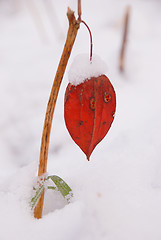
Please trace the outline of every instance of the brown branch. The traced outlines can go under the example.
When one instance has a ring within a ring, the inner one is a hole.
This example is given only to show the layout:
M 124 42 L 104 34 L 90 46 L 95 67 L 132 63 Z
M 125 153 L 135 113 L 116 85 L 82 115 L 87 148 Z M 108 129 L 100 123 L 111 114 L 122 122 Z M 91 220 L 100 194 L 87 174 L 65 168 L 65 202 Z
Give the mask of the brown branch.
M 122 44 L 120 53 L 119 68 L 122 73 L 124 71 L 125 59 L 125 54 L 127 42 L 128 29 L 129 21 L 130 12 L 130 8 L 131 7 L 127 6 L 124 20 L 124 26 L 123 33 Z
M 81 21 L 81 13 L 82 15 L 81 8 L 81 0 L 78 0 L 78 20 Z
M 49 144 L 51 127 L 53 116 L 54 111 L 60 85 L 65 71 L 68 60 L 70 56 L 75 39 L 76 38 L 80 23 L 79 21 L 75 19 L 74 12 L 69 8 L 68 7 L 67 15 L 69 22 L 69 27 L 65 44 L 64 48 L 58 67 L 54 81 L 50 95 L 47 107 L 44 125 L 41 143 L 40 158 L 39 166 L 38 175 L 41 179 L 41 177 L 47 170 L 47 163 Z M 38 219 L 42 217 L 43 204 L 44 200 L 44 192 L 43 192 L 34 211 L 34 217 Z

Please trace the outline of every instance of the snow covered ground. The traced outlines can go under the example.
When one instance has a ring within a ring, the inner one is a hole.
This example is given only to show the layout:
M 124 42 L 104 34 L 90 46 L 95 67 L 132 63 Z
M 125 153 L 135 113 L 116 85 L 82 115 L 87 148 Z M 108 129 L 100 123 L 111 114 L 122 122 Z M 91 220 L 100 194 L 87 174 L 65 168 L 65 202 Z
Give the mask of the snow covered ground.
M 100 55 L 107 65 L 107 74 L 115 88 L 117 99 L 117 109 L 116 116 L 111 129 L 105 138 L 95 149 L 89 163 L 79 148 L 72 140 L 65 127 L 63 114 L 64 94 L 68 81 L 68 70 L 72 61 L 78 53 L 89 53 L 89 35 L 83 24 L 80 28 L 61 87 L 55 112 L 51 137 L 48 167 L 48 173 L 57 175 L 63 178 L 73 190 L 74 196 L 72 203 L 68 204 L 62 198 L 59 193 L 47 192 L 45 202 L 44 215 L 41 220 L 34 219 L 29 207 L 33 184 L 36 180 L 39 156 L 40 143 L 46 107 L 53 80 L 62 51 L 68 26 L 68 21 L 66 17 L 66 9 L 69 4 L 76 12 L 76 1 L 53 0 L 55 14 L 51 15 L 56 24 L 52 25 L 43 1 L 34 0 L 33 2 L 36 7 L 36 13 L 31 6 L 29 0 L 0 0 L 0 7 L 0 125 L 0 240 L 19 239 L 27 240 L 31 239 L 38 240 L 50 239 L 61 240 L 150 240 L 161 240 L 161 219 L 161 107 L 160 95 L 161 87 L 160 72 L 161 56 L 160 52 L 161 32 L 160 22 L 161 0 L 120 0 L 82 1 L 83 18 L 88 24 L 92 30 L 94 43 L 94 53 Z M 118 60 L 122 35 L 122 20 L 127 3 L 131 5 L 130 25 L 126 57 L 125 74 L 120 74 L 118 68 Z M 37 16 L 37 11 L 41 14 Z

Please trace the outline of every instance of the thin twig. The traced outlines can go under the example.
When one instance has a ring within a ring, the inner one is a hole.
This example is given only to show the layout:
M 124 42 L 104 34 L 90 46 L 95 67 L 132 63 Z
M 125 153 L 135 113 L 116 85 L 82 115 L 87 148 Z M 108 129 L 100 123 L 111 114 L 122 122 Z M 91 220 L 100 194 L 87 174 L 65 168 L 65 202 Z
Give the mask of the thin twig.
M 81 21 L 81 13 L 82 15 L 81 8 L 81 0 L 78 0 L 78 20 Z
M 124 71 L 125 54 L 127 42 L 128 28 L 129 22 L 130 8 L 131 7 L 127 6 L 125 14 L 124 23 L 123 35 L 121 49 L 120 53 L 119 68 L 122 73 Z
M 93 48 L 92 34 L 90 29 L 88 25 L 87 25 L 85 21 L 81 20 L 81 22 L 85 25 L 89 32 L 90 38 L 90 61 L 92 62 Z
M 81 15 L 82 15 L 81 6 L 81 0 L 78 0 L 78 20 L 79 22 L 84 24 L 88 30 L 89 31 L 90 39 L 90 61 L 92 62 L 93 47 L 92 34 L 90 29 L 86 22 L 82 20 Z
M 62 29 L 58 18 L 55 10 L 54 3 L 50 0 L 45 0 L 43 1 L 47 14 L 52 26 L 56 36 L 57 36 L 61 39 L 64 38 L 64 34 Z
M 67 15 L 69 22 L 69 27 L 67 35 L 66 41 L 62 55 L 59 64 L 56 74 L 51 92 L 48 103 L 47 108 L 44 125 L 41 143 L 40 158 L 38 176 L 41 177 L 47 170 L 47 163 L 49 144 L 50 135 L 52 120 L 59 89 L 66 67 L 68 60 L 70 56 L 75 39 L 76 38 L 80 23 L 79 21 L 75 19 L 74 12 L 69 8 L 68 7 Z M 39 218 L 38 219 L 42 217 L 43 204 L 44 200 L 44 192 L 43 192 L 35 209 L 34 214 L 35 218 Z
M 46 30 L 44 26 L 43 21 L 37 7 L 34 3 L 34 1 L 30 0 L 26 0 L 25 2 L 27 6 L 33 20 L 35 24 L 35 25 L 40 37 L 41 37 L 42 42 L 45 43 L 49 42 L 49 41 Z

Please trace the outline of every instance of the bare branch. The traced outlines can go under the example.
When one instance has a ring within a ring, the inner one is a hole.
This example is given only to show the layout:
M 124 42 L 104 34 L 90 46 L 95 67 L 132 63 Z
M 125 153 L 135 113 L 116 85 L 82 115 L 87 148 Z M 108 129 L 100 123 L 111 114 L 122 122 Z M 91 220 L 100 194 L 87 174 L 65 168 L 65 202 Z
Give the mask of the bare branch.
M 119 68 L 122 73 L 124 70 L 125 54 L 127 42 L 128 29 L 129 21 L 130 12 L 130 8 L 131 7 L 127 6 L 125 14 L 124 23 L 123 36 L 121 49 L 120 53 Z
M 67 15 L 69 22 L 69 27 L 65 44 L 64 48 L 58 67 L 54 81 L 50 95 L 47 107 L 44 125 L 41 143 L 40 158 L 39 166 L 38 175 L 41 179 L 41 177 L 47 170 L 47 162 L 49 146 L 50 134 L 53 116 L 54 111 L 60 85 L 66 68 L 67 63 L 71 53 L 75 39 L 76 38 L 80 23 L 75 19 L 74 12 L 69 8 L 68 7 Z M 43 204 L 44 200 L 44 191 L 40 198 L 36 207 L 34 213 L 35 218 L 39 218 L 38 219 L 42 217 Z
M 78 0 L 78 20 L 81 21 L 81 13 L 82 15 L 81 8 L 81 0 Z

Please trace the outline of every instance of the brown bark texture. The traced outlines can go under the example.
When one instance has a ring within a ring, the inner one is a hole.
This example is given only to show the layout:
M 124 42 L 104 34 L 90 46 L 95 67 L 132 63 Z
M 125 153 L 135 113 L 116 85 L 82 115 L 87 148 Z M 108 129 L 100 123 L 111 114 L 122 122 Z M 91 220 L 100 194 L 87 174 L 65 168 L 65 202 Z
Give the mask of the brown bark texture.
M 49 145 L 50 135 L 53 116 L 56 102 L 60 86 L 66 67 L 68 60 L 70 56 L 75 39 L 76 38 L 80 23 L 80 21 L 75 19 L 74 12 L 69 8 L 68 7 L 67 15 L 69 22 L 69 26 L 66 40 L 62 55 L 59 63 L 50 95 L 47 107 L 44 125 L 42 137 L 41 142 L 40 156 L 39 165 L 38 175 L 41 180 L 41 176 L 46 173 L 47 169 L 47 164 Z M 34 217 L 38 219 L 42 217 L 43 206 L 44 198 L 44 191 L 40 198 L 34 211 Z

